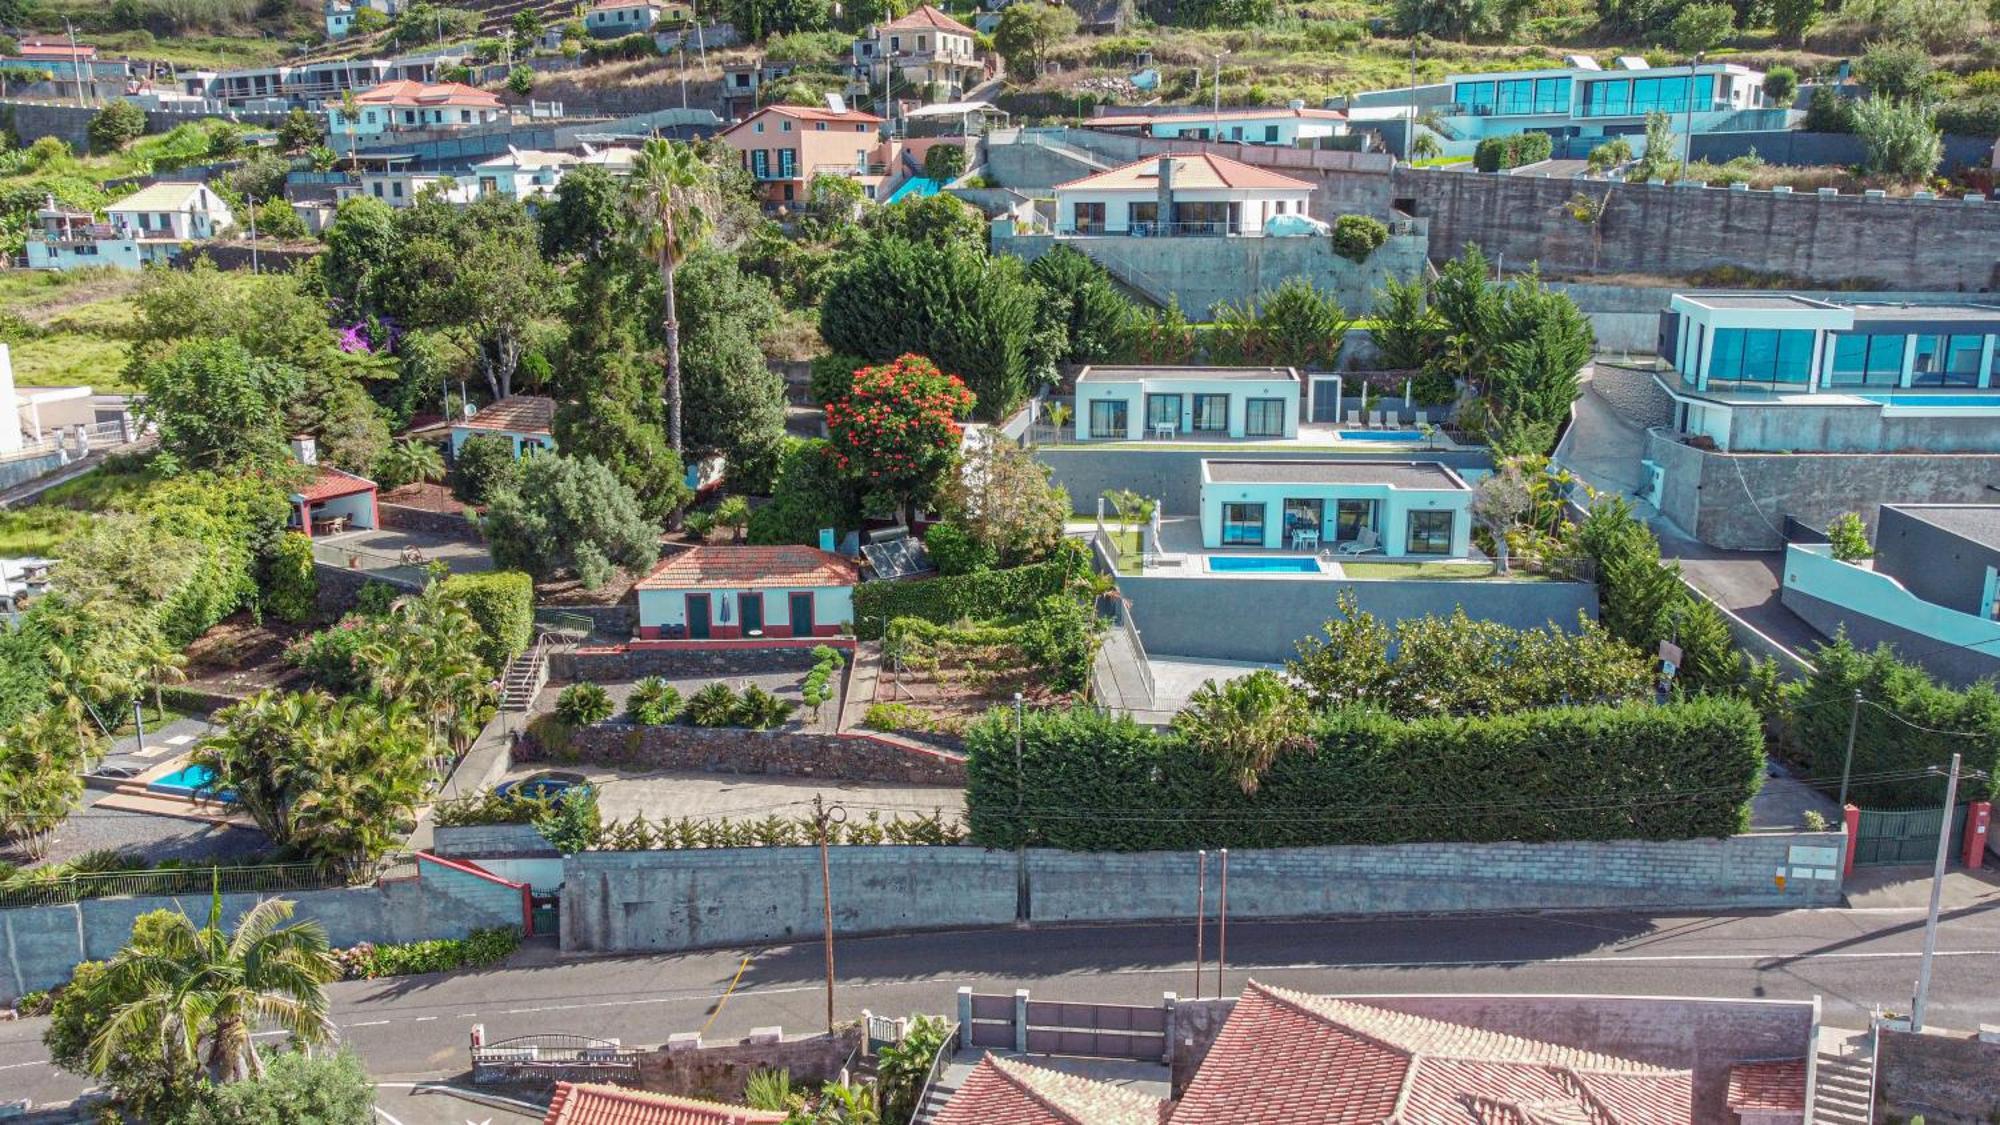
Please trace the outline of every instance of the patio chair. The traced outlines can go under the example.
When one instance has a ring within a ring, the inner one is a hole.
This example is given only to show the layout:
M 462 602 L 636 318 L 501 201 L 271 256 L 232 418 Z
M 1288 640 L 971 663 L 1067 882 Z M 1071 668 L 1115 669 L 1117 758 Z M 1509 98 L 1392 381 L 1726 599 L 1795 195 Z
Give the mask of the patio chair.
M 1428 410 L 1416 410 L 1414 417 L 1414 425 L 1420 428 L 1431 424 Z
M 1382 550 L 1378 534 L 1371 528 L 1361 528 L 1354 540 L 1340 543 L 1334 548 L 1337 556 L 1353 556 L 1379 552 Z
M 1386 412 L 1377 410 L 1372 415 L 1372 420 L 1370 428 L 1379 429 L 1385 429 L 1389 427 L 1388 416 Z
M 1357 410 L 1349 410 L 1346 415 L 1346 424 L 1352 428 L 1361 428 L 1365 426 L 1361 411 Z

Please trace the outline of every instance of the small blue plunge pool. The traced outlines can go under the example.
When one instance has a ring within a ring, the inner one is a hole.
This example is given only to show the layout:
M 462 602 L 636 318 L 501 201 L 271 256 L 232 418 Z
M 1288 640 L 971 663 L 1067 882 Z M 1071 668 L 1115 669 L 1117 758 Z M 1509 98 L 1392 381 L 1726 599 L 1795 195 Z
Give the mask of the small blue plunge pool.
M 197 764 L 188 764 L 147 784 L 147 790 L 171 795 L 192 798 L 206 785 L 212 781 L 214 774 L 209 767 Z M 202 797 L 229 802 L 234 800 L 234 793 L 225 790 L 220 792 L 202 793 Z
M 1216 556 L 1206 556 L 1206 566 L 1209 571 L 1215 573 L 1321 573 L 1321 568 L 1316 558 L 1307 556 Z
M 1421 442 L 1424 438 L 1423 432 L 1415 430 L 1339 430 L 1335 432 L 1340 439 L 1345 441 L 1402 443 Z

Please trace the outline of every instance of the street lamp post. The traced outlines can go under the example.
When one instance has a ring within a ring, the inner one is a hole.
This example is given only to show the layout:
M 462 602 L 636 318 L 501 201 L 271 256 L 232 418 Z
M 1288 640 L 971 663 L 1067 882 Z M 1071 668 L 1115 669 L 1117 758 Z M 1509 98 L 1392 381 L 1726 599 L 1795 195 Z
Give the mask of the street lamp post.
M 1916 1032 L 1923 1030 L 1937 941 L 1942 885 L 1952 840 L 1953 815 L 1958 783 L 1961 777 L 1961 755 L 1954 752 L 1948 771 L 1941 771 L 1935 766 L 1929 768 L 1931 773 L 1946 772 L 1947 782 L 1934 866 L 1919 975 L 1911 1013 L 1911 1031 Z M 1983 780 L 1989 776 L 1981 771 L 1974 770 L 1963 773 L 1966 777 Z
M 1194 999 L 1199 1000 L 1201 996 L 1201 982 L 1205 964 L 1204 938 L 1205 934 L 1205 900 L 1207 857 L 1207 850 L 1198 850 L 1197 900 L 1196 923 L 1196 954 Z
M 834 928 L 830 888 L 829 832 L 831 826 L 844 823 L 846 816 L 845 809 L 838 805 L 826 807 L 820 795 L 815 794 L 813 801 L 815 826 L 818 839 L 822 872 L 824 923 L 824 952 L 826 983 L 826 1018 L 828 1035 L 833 1035 L 835 1024 L 835 983 Z

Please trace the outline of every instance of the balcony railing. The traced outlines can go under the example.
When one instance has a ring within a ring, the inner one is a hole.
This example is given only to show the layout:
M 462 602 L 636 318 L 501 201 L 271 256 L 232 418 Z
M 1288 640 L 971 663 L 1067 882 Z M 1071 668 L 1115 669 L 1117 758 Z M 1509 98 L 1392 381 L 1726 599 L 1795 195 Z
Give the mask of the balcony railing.
M 888 175 L 889 165 L 885 163 L 853 164 L 834 166 L 819 166 L 814 169 L 816 174 L 826 174 L 858 178 Z
M 1101 224 L 1074 224 L 1060 228 L 1058 234 L 1091 237 L 1219 237 L 1238 236 L 1244 233 L 1240 223 L 1234 220 L 1147 222 L 1133 222 L 1127 230 L 1112 230 Z

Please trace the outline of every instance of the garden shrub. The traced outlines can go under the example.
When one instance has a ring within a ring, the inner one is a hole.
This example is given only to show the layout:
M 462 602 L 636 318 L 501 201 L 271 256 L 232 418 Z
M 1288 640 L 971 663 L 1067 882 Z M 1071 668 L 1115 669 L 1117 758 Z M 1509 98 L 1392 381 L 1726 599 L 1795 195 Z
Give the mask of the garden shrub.
M 731 711 L 731 715 L 734 725 L 760 730 L 773 728 L 783 724 L 795 707 L 790 702 L 780 699 L 759 685 L 750 684 L 736 699 Z
M 678 690 L 662 678 L 652 676 L 643 678 L 636 683 L 627 699 L 625 713 L 628 722 L 645 725 L 665 725 L 679 718 L 684 708 L 684 703 Z
M 817 356 L 810 361 L 809 389 L 814 402 L 823 405 L 845 398 L 852 385 L 854 372 L 868 365 L 868 361 L 851 355 L 834 353 Z
M 563 689 L 556 700 L 555 715 L 560 721 L 572 727 L 586 726 L 606 720 L 614 713 L 614 707 L 608 693 L 601 685 L 586 682 L 573 684 Z
M 926 530 L 923 540 L 926 551 L 942 576 L 952 577 L 991 569 L 997 561 L 995 551 L 975 538 L 962 524 L 946 521 L 932 526 Z
M 1489 173 L 1518 167 L 1549 159 L 1553 150 L 1552 138 L 1546 133 L 1528 132 L 1483 139 L 1476 148 L 1473 162 L 1479 171 Z
M 527 650 L 532 640 L 533 626 L 533 582 L 527 574 L 513 571 L 456 575 L 445 580 L 443 590 L 445 596 L 459 602 L 479 625 L 485 638 L 480 655 L 495 670 L 504 670 L 513 659 Z
M 509 439 L 503 436 L 482 434 L 470 437 L 464 441 L 455 455 L 451 476 L 453 495 L 469 504 L 484 505 L 497 493 L 514 487 L 519 480 L 520 470 Z
M 1762 782 L 1764 763 L 1759 717 L 1742 701 L 1710 697 L 1658 706 L 1648 703 L 1535 710 L 1491 717 L 1397 720 L 1375 711 L 1335 711 L 1313 720 L 1310 750 L 1282 753 L 1264 773 L 1253 796 L 1187 740 L 1087 708 L 1027 712 L 1017 775 L 1012 711 L 992 711 L 968 731 L 968 814 L 974 843 L 993 849 L 1029 845 L 1111 851 L 1456 841 L 1661 840 L 1726 836 L 1744 829 L 1748 802 Z M 1177 818 L 1173 810 L 1199 810 L 1199 817 Z M 1030 811 L 1017 820 L 1016 801 Z
M 288 532 L 280 536 L 267 568 L 263 602 L 265 610 L 282 621 L 302 623 L 311 617 L 316 607 L 318 585 L 311 540 L 302 533 Z
M 734 691 L 726 684 L 719 681 L 709 684 L 695 693 L 687 701 L 687 716 L 693 724 L 704 727 L 724 727 L 732 725 L 735 721 L 737 700 Z
M 1333 249 L 1341 256 L 1357 263 L 1364 262 L 1388 240 L 1389 232 L 1387 225 L 1370 216 L 1355 214 L 1343 214 L 1336 219 L 1332 231 Z
M 484 967 L 501 961 L 520 947 L 520 932 L 516 926 L 500 926 L 475 930 L 463 939 L 436 939 L 405 943 L 383 944 L 365 943 L 336 952 L 344 979 L 373 979 L 379 977 L 450 971 L 459 969 Z
M 854 591 L 856 634 L 863 639 L 880 639 L 889 620 L 899 617 L 913 617 L 945 624 L 968 618 L 1027 616 L 1043 598 L 1059 592 L 1089 571 L 1087 551 L 1076 540 L 1064 540 L 1046 562 L 1008 569 L 917 581 L 863 583 Z

